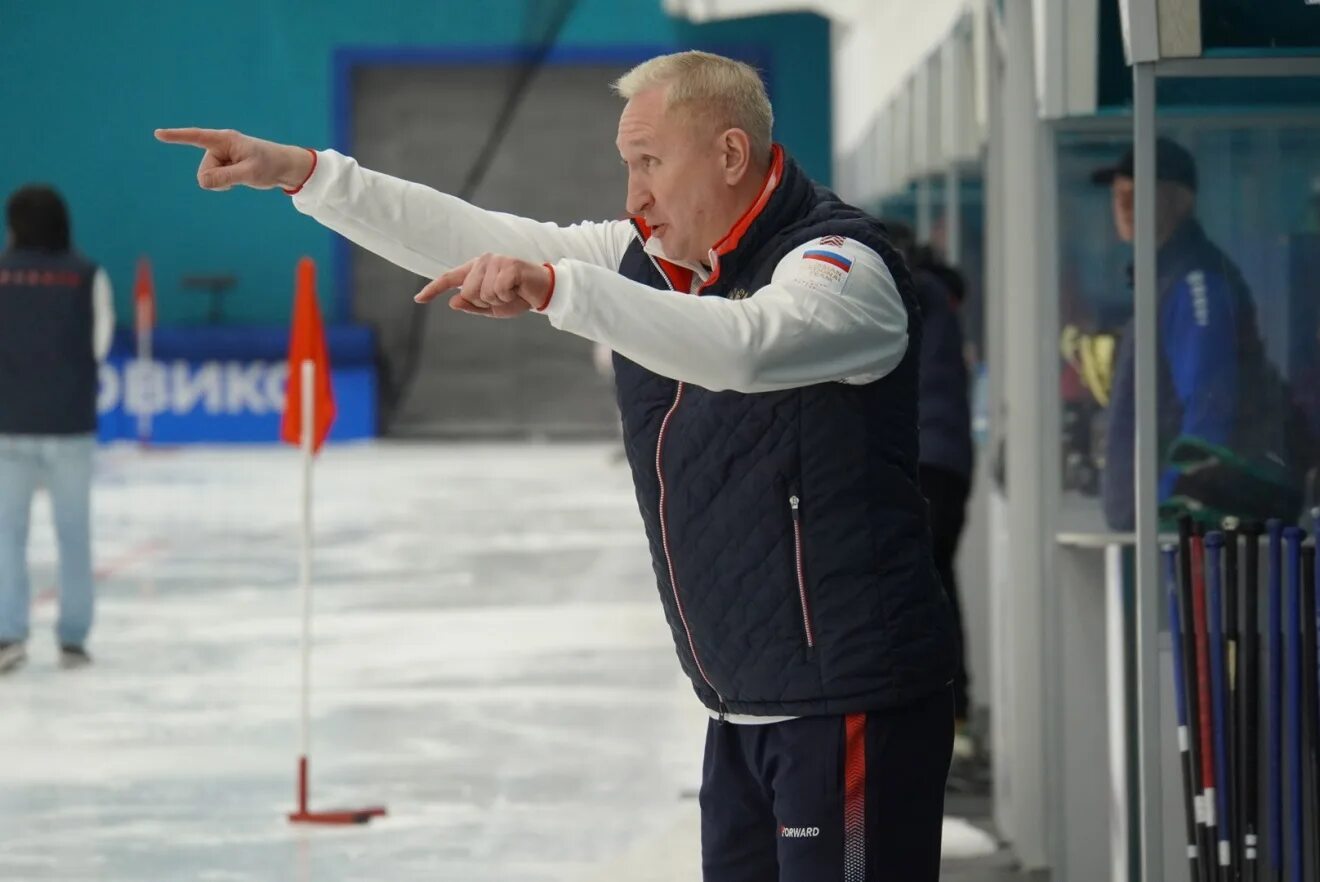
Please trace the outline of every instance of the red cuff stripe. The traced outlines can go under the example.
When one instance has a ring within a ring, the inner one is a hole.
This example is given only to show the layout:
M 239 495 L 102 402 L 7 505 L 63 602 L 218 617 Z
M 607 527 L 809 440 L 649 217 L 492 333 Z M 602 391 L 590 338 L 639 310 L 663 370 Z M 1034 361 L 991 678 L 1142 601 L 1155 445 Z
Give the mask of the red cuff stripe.
M 291 196 L 300 192 L 317 168 L 318 155 L 316 151 L 310 148 L 304 148 L 310 152 L 312 157 L 312 164 L 306 176 L 303 180 L 296 188 L 290 189 L 284 189 L 285 193 Z
M 550 304 L 555 291 L 556 274 L 553 266 L 549 262 L 542 264 L 550 271 L 550 283 L 549 290 L 543 303 L 537 309 L 538 312 L 544 312 Z

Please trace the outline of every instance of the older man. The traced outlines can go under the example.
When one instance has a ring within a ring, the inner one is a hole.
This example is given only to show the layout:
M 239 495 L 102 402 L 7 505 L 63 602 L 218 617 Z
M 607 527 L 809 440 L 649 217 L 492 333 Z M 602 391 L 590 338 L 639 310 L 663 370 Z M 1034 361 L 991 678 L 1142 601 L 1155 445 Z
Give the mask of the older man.
M 1257 324 L 1253 297 L 1238 267 L 1208 237 L 1196 218 L 1198 175 L 1192 155 L 1176 141 L 1162 137 L 1156 141 L 1156 220 L 1158 323 L 1157 407 L 1161 474 L 1158 500 L 1195 500 L 1193 511 L 1216 522 L 1221 515 L 1295 518 L 1301 505 L 1300 486 L 1309 444 L 1284 381 L 1267 358 Z M 1106 519 L 1112 528 L 1130 530 L 1135 526 L 1134 473 L 1135 394 L 1134 340 L 1131 320 L 1123 331 L 1114 365 L 1102 492 Z M 1115 165 L 1094 171 L 1092 181 L 1111 188 L 1114 225 L 1119 238 L 1126 243 L 1134 240 L 1134 152 L 1129 148 Z M 1176 448 L 1214 451 L 1201 457 L 1193 469 L 1174 465 Z
M 454 287 L 450 307 L 495 318 L 539 311 L 556 327 L 612 348 L 627 449 L 659 587 L 681 664 L 711 715 L 701 796 L 703 864 L 707 881 L 937 879 L 944 786 L 952 735 L 950 616 L 933 566 L 917 467 L 917 371 L 921 325 L 909 275 L 878 222 L 814 184 L 771 138 L 772 112 L 759 76 L 748 66 L 707 53 L 687 52 L 646 61 L 614 85 L 626 102 L 616 143 L 629 175 L 628 220 L 561 227 L 479 209 L 447 195 L 362 169 L 347 156 L 267 143 L 232 132 L 169 129 L 157 137 L 207 149 L 197 176 L 204 189 L 283 186 L 299 210 L 407 269 L 435 278 L 417 297 L 425 302 Z

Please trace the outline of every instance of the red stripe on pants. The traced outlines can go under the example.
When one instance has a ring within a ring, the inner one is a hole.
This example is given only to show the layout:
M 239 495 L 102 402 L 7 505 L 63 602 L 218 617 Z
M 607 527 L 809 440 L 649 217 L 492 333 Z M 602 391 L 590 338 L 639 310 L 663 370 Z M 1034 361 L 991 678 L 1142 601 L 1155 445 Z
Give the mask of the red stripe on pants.
M 852 714 L 845 717 L 845 797 L 844 814 L 844 882 L 865 882 L 866 872 L 865 788 L 866 784 L 866 714 Z

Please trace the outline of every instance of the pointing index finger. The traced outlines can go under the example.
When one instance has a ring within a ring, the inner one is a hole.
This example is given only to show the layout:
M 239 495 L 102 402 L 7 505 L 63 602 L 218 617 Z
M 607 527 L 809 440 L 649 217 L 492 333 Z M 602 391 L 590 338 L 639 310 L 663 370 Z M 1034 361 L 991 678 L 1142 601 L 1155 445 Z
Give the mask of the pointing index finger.
M 164 143 L 186 144 L 206 149 L 219 149 L 229 144 L 227 134 L 219 130 L 191 127 L 186 128 L 156 129 L 154 133 L 156 138 Z
M 426 285 L 414 298 L 416 302 L 423 303 L 429 302 L 447 290 L 460 287 L 477 261 L 473 260 L 442 274 Z

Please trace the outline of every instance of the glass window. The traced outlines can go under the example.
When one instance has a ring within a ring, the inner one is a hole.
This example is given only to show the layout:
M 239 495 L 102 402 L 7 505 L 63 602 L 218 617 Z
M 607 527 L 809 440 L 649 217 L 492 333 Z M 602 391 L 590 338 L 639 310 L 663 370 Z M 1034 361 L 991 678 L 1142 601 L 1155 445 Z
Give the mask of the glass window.
M 1215 526 L 1226 516 L 1298 522 L 1316 498 L 1316 467 L 1320 462 L 1320 111 L 1283 107 L 1264 112 L 1198 115 L 1182 103 L 1160 105 L 1156 237 L 1158 464 L 1161 520 L 1167 527 L 1182 511 Z M 1063 487 L 1067 496 L 1097 503 L 1109 528 L 1129 531 L 1134 526 L 1135 379 L 1132 352 L 1131 240 L 1134 234 L 1132 163 L 1126 119 L 1109 131 L 1059 134 L 1059 271 Z M 1202 93 L 1220 84 L 1231 95 L 1250 94 L 1250 81 L 1215 80 L 1195 84 Z M 1159 94 L 1184 94 L 1187 89 L 1162 83 Z
M 1276 517 L 1296 524 L 1314 499 L 1314 468 L 1320 461 L 1320 415 L 1316 412 L 1314 378 L 1319 367 L 1320 236 L 1317 232 L 1317 197 L 1320 186 L 1320 110 L 1290 110 L 1270 119 L 1189 119 L 1160 109 L 1156 196 L 1159 498 L 1163 523 L 1186 511 L 1206 525 L 1217 527 L 1225 516 L 1254 519 Z M 1123 404 L 1124 354 L 1121 346 L 1115 370 L 1115 408 Z M 1124 512 L 1122 491 L 1106 495 L 1106 514 L 1117 519 Z M 1239 94 L 1251 84 L 1226 80 L 1201 84 Z M 1125 437 L 1114 432 L 1108 446 L 1113 460 Z M 1125 415 L 1115 410 L 1120 429 Z
M 1157 207 L 1158 425 L 1161 520 L 1167 525 L 1184 510 L 1210 525 L 1229 515 L 1251 518 L 1280 517 L 1295 523 L 1316 499 L 1315 467 L 1320 457 L 1320 161 L 1320 113 L 1285 109 L 1266 115 L 1199 117 L 1164 105 L 1159 116 Z M 1133 448 L 1135 391 L 1131 347 L 1132 196 L 1130 134 L 1119 132 L 1059 136 L 1060 295 L 1063 419 L 1063 487 L 1074 498 L 1095 497 L 1110 528 L 1129 530 L 1134 524 Z M 1244 94 L 1250 83 L 1223 81 L 1234 94 Z
M 1060 382 L 1062 428 L 1062 484 L 1066 509 L 1098 511 L 1104 464 L 1104 442 L 1111 396 L 1112 372 L 1119 341 L 1132 315 L 1132 293 L 1130 281 L 1131 246 L 1118 235 L 1108 185 L 1094 179 L 1098 170 L 1113 166 L 1127 147 L 1131 136 L 1127 120 L 1116 120 L 1108 132 L 1061 132 L 1058 137 L 1058 287 L 1060 326 L 1059 345 L 1062 360 Z M 1091 526 L 1100 527 L 1098 515 Z
M 983 175 L 978 165 L 970 165 L 960 169 L 957 179 L 958 219 L 957 237 L 950 229 L 948 180 L 945 176 L 929 179 L 931 206 L 929 235 L 920 243 L 928 247 L 935 258 L 957 270 L 962 280 L 959 309 L 962 320 L 966 357 L 969 367 L 975 368 L 983 358 L 984 325 L 983 280 Z
M 950 255 L 950 262 L 960 273 L 964 282 L 964 294 L 959 310 L 963 331 L 965 360 L 969 370 L 973 434 L 978 446 L 984 446 L 988 438 L 989 418 L 989 396 L 985 349 L 985 322 L 986 312 L 984 270 L 984 217 L 983 174 L 979 166 L 968 166 L 961 170 L 958 178 L 959 230 L 956 255 Z
M 983 173 L 977 164 L 961 167 L 957 176 L 958 236 L 951 236 L 947 175 L 933 176 L 922 180 L 927 194 L 921 194 L 921 185 L 912 182 L 902 193 L 893 194 L 871 206 L 872 213 L 888 224 L 895 244 L 907 252 L 912 267 L 926 269 L 938 277 L 954 304 L 963 340 L 962 350 L 969 377 L 969 396 L 972 400 L 974 433 L 977 441 L 984 441 L 987 427 L 984 352 L 985 321 L 984 288 L 984 218 Z M 929 234 L 923 237 L 918 235 L 923 200 L 927 203 Z

